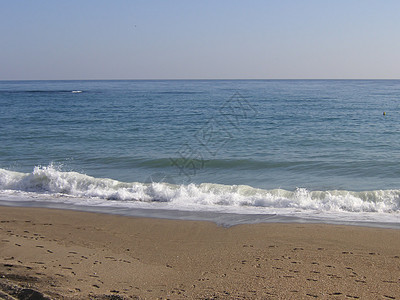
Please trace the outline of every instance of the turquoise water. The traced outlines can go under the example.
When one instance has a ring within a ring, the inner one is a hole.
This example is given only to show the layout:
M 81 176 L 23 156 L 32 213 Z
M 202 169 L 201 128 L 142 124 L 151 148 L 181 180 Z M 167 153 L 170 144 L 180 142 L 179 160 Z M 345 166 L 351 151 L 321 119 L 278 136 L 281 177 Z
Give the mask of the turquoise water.
M 242 80 L 182 81 L 0 81 L 0 190 L 3 203 L 50 206 L 60 204 L 75 208 L 79 207 L 172 210 L 182 211 L 272 215 L 342 221 L 388 222 L 397 223 L 400 219 L 400 80 Z

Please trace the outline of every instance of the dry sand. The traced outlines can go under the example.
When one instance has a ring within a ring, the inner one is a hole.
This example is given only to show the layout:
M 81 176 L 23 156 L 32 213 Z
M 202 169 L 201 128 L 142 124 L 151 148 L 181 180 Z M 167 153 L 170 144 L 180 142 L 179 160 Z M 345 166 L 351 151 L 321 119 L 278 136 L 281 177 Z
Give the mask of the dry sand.
M 45 297 L 59 299 L 216 299 L 400 299 L 400 230 L 307 224 L 271 224 L 241 225 L 228 228 L 217 227 L 214 223 L 137 218 L 49 209 L 0 207 L 0 299 L 37 299 Z

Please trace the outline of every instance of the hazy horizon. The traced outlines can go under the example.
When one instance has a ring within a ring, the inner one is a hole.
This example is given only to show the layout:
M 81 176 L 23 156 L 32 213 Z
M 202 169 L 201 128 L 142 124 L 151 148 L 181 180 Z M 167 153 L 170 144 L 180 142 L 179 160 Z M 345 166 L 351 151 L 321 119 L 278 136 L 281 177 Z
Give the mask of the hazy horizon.
M 396 37 L 400 31 L 400 23 L 397 13 L 400 9 L 400 1 L 348 1 L 322 2 L 314 0 L 298 1 L 254 1 L 247 3 L 239 1 L 200 2 L 172 1 L 81 1 L 56 2 L 48 0 L 39 0 L 34 2 L 0 1 L 0 30 L 2 38 L 2 48 L 0 58 L 0 80 L 184 80 L 259 79 L 263 80 L 324 79 L 400 79 L 400 40 Z
M 148 79 L 144 78 L 140 79 L 128 79 L 130 78 L 122 79 L 93 79 L 87 78 L 89 79 L 1 79 L 0 82 L 13 82 L 34 81 L 400 81 L 400 78 L 378 78 L 380 79 L 372 78 L 287 78 L 283 79 L 279 78 L 233 78 L 229 79 L 225 78 L 217 78 L 219 79 L 211 78 L 199 78 L 195 79 L 191 78 L 165 78 L 167 79 L 160 78 Z

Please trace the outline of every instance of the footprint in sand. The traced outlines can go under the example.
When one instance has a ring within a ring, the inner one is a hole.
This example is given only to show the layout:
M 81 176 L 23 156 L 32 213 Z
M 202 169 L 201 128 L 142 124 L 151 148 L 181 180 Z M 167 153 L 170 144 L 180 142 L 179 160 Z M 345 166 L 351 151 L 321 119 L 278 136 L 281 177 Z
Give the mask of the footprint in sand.
M 311 294 L 307 293 L 306 295 L 314 298 L 318 298 L 318 295 Z
M 399 282 L 387 280 L 382 280 L 382 282 L 387 283 L 392 283 L 396 284 Z
M 364 283 L 365 285 L 366 281 L 362 280 L 355 280 L 355 282 L 362 283 Z

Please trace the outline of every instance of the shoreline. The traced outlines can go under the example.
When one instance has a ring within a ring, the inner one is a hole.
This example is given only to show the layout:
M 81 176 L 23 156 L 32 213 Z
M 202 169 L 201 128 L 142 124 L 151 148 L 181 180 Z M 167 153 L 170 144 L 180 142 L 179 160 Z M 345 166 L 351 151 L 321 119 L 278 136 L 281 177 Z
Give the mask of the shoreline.
M 205 221 L 175 220 L 137 217 L 45 208 L 0 206 L 0 294 L 17 295 L 23 291 L 31 290 L 54 299 L 126 299 L 205 299 L 226 299 L 237 298 L 246 299 L 269 298 L 273 299 L 331 297 L 336 296 L 349 299 L 378 298 L 397 299 L 400 295 L 400 230 L 353 226 L 301 223 L 273 223 L 241 224 L 227 228 Z
M 82 212 L 95 213 L 138 218 L 146 218 L 168 220 L 211 222 L 219 226 L 230 227 L 238 225 L 271 223 L 294 224 L 316 224 L 337 225 L 363 227 L 371 228 L 400 229 L 400 219 L 392 216 L 390 222 L 383 222 L 380 220 L 373 221 L 369 220 L 353 220 L 354 215 L 350 215 L 345 218 L 344 216 L 340 219 L 326 215 L 315 214 L 315 216 L 309 215 L 304 216 L 300 215 L 292 215 L 290 216 L 278 214 L 243 213 L 214 211 L 202 211 L 182 210 L 162 208 L 137 208 L 114 206 L 95 206 L 75 205 L 68 203 L 63 203 L 39 201 L 16 201 L 4 200 L 4 198 L 0 198 L 0 207 L 40 208 L 47 209 L 66 210 L 74 212 Z

